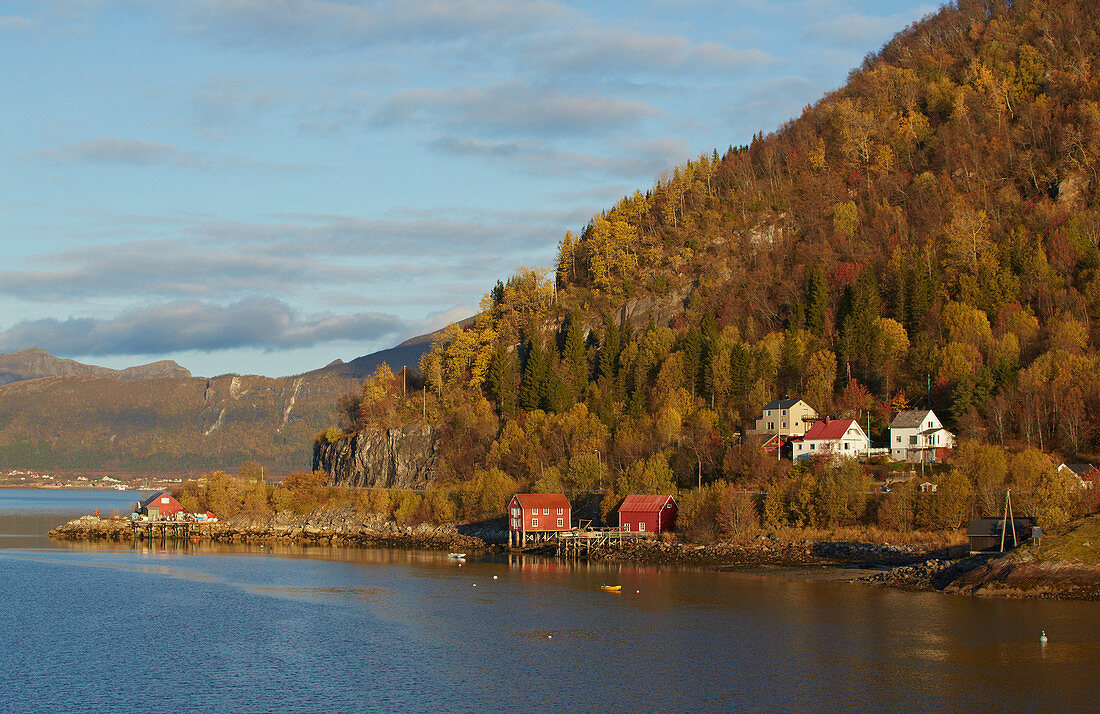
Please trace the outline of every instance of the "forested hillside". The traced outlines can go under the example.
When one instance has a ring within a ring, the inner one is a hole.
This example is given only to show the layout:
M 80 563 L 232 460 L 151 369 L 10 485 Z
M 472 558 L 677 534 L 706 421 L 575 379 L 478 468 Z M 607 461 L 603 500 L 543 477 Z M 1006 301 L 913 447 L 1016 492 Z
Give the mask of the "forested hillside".
M 905 30 L 851 74 L 847 83 L 771 134 L 756 136 L 749 145 L 705 155 L 660 177 L 653 189 L 628 196 L 561 241 L 555 273 L 523 270 L 487 294 L 475 324 L 452 332 L 421 361 L 431 418 L 442 422 L 447 438 L 446 478 L 456 481 L 508 480 L 519 488 L 586 489 L 607 481 L 621 494 L 716 482 L 771 484 L 775 468 L 737 436 L 771 397 L 799 394 L 824 415 L 869 417 L 874 440 L 882 446 L 889 418 L 906 405 L 933 408 L 962 439 L 994 445 L 1002 468 L 987 480 L 968 465 L 971 487 L 995 490 L 1019 477 L 1021 489 L 1035 484 L 1004 470 L 1004 450 L 1032 448 L 1077 461 L 1096 454 L 1098 433 L 1090 416 L 1100 402 L 1096 317 L 1100 315 L 1100 269 L 1097 159 L 1100 154 L 1100 6 L 1088 1 L 988 1 L 949 6 Z M 379 374 L 349 411 L 361 426 L 416 417 L 421 404 L 401 403 L 390 376 Z

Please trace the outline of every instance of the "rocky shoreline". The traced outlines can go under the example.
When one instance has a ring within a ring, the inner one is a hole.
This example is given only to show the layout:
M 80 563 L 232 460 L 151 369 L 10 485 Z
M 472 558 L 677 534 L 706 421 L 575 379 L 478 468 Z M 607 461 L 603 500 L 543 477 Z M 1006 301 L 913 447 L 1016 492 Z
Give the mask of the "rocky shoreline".
M 299 516 L 287 513 L 264 517 L 236 516 L 225 521 L 195 524 L 188 538 L 227 543 L 291 543 L 302 545 L 397 548 L 458 551 L 479 551 L 488 548 L 488 539 L 496 535 L 494 528 L 469 529 L 464 534 L 454 525 L 430 525 L 402 526 L 384 519 L 356 514 L 352 508 Z M 103 518 L 84 516 L 50 530 L 47 536 L 61 540 L 91 540 L 132 541 L 135 536 L 130 520 L 121 517 Z
M 1042 561 L 1015 554 L 993 559 L 987 556 L 953 557 L 951 553 L 916 546 L 804 540 L 785 540 L 761 536 L 748 542 L 701 545 L 654 539 L 635 539 L 618 546 L 594 550 L 584 557 L 592 561 L 707 567 L 723 570 L 818 567 L 874 569 L 878 571 L 848 580 L 858 583 L 909 590 L 983 596 L 1100 600 L 1100 568 L 1080 564 Z M 503 524 L 431 525 L 402 526 L 376 516 L 363 516 L 350 507 L 311 513 L 303 516 L 286 513 L 263 517 L 238 516 L 225 521 L 200 525 L 188 538 L 225 543 L 279 543 L 306 546 L 330 546 L 432 550 L 472 553 L 508 552 Z M 129 519 L 85 516 L 51 530 L 48 535 L 59 540 L 91 540 L 130 541 L 135 537 Z M 555 556 L 552 546 L 527 548 L 526 553 Z

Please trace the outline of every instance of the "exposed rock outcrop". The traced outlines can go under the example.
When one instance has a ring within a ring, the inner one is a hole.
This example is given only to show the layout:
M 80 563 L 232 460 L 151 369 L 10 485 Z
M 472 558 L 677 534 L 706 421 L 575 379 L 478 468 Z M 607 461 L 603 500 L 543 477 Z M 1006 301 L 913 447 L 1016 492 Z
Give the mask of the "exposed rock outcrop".
M 944 591 L 978 595 L 1010 597 L 1031 597 L 1055 599 L 1100 599 L 1100 567 L 1071 562 L 1046 561 L 1010 555 L 983 563 L 958 577 L 944 587 Z
M 330 483 L 357 487 L 422 488 L 434 482 L 438 463 L 439 449 L 438 432 L 429 424 L 410 424 L 390 429 L 368 429 L 343 437 L 331 443 L 323 439 L 314 445 L 312 469 L 328 473 Z

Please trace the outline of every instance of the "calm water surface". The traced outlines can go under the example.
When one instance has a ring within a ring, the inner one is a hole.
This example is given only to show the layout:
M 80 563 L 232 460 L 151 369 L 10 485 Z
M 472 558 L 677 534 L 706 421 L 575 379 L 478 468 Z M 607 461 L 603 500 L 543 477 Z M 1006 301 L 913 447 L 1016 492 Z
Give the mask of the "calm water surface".
M 1091 710 L 1100 702 L 1100 603 L 989 600 L 893 591 L 786 574 L 728 573 L 627 566 L 571 565 L 544 560 L 503 558 L 458 566 L 436 552 L 210 546 L 140 547 L 55 543 L 41 535 L 50 527 L 98 506 L 102 513 L 133 504 L 136 493 L 0 490 L 0 711 L 132 711 L 154 702 L 157 709 L 244 712 L 410 711 L 567 710 L 691 711 L 696 710 Z M 607 581 L 624 585 L 620 595 L 598 591 Z M 1051 639 L 1043 648 L 1037 638 L 1044 628 Z

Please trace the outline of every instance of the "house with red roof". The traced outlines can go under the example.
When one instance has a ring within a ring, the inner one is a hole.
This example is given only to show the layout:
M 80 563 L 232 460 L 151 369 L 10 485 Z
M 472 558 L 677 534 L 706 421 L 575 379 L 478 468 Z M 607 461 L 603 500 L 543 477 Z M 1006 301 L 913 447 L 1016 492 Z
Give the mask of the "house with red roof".
M 868 455 L 870 450 L 870 440 L 856 420 L 848 419 L 832 419 L 827 417 L 817 421 L 803 436 L 792 439 L 793 460 L 808 458 L 819 455 L 835 455 L 855 458 Z
M 653 534 L 673 530 L 678 510 L 676 502 L 671 495 L 628 495 L 618 510 L 620 530 L 624 533 L 636 533 Z
M 571 529 L 571 506 L 564 494 L 514 494 L 508 505 L 509 542 L 512 546 L 514 538 L 518 545 L 524 546 L 529 538 L 536 540 L 548 540 L 553 534 Z
M 183 507 L 168 491 L 162 491 L 153 494 L 145 500 L 137 505 L 137 511 L 142 515 L 148 516 L 151 519 L 165 519 L 184 511 Z

